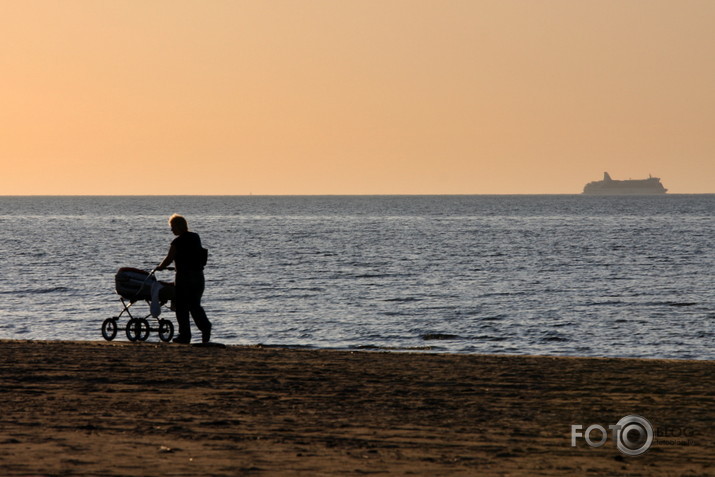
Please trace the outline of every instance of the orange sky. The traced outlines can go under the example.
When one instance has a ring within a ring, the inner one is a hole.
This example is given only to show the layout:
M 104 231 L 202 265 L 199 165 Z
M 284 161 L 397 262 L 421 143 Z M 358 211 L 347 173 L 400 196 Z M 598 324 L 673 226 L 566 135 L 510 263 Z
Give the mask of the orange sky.
M 579 193 L 585 183 L 609 171 L 614 179 L 659 176 L 672 193 L 715 193 L 715 1 L 706 0 L 250 0 L 141 0 L 0 0 L 0 194 L 441 194 Z

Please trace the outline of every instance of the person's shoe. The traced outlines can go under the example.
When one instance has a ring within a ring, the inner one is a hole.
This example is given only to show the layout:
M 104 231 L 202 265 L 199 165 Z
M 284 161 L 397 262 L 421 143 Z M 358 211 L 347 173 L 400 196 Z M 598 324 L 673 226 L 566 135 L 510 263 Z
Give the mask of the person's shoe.
M 173 339 L 173 343 L 182 344 L 190 344 L 190 338 L 184 338 L 184 337 L 180 335 Z
M 211 334 L 211 326 L 209 326 L 206 330 L 202 330 L 202 343 L 205 344 L 209 343 Z

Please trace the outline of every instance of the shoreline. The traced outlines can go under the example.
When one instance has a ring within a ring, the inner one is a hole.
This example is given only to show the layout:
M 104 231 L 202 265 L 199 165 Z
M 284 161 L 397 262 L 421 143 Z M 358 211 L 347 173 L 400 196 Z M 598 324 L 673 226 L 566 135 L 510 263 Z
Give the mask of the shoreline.
M 632 475 L 655 476 L 715 473 L 714 431 L 710 428 L 715 419 L 714 361 L 678 359 L 458 354 L 434 352 L 314 349 L 261 346 L 196 347 L 155 343 L 0 340 L 0 385 L 5 399 L 0 400 L 0 470 L 3 475 L 336 475 L 374 473 L 378 475 L 406 474 L 419 475 Z M 627 415 L 645 416 L 654 428 L 654 444 L 642 455 L 632 457 L 619 452 L 610 436 L 602 447 L 590 447 L 580 436 L 572 447 L 572 425 L 607 427 Z
M 311 345 L 295 344 L 265 344 L 261 343 L 249 344 L 225 343 L 221 345 L 230 348 L 297 351 L 374 353 L 459 356 L 494 357 L 517 358 L 521 357 L 534 358 L 545 358 L 627 360 L 691 362 L 715 362 L 715 358 L 666 357 L 586 355 L 546 354 L 522 354 L 449 351 L 432 345 L 400 347 L 396 346 L 358 345 L 351 347 L 323 347 Z M 123 335 L 112 341 L 100 339 L 88 340 L 0 338 L 0 343 L 7 342 L 50 343 L 123 345 L 133 345 Z M 154 339 L 136 344 L 148 346 L 174 346 L 174 343 L 166 343 Z M 196 336 L 190 345 L 200 347 L 200 337 Z

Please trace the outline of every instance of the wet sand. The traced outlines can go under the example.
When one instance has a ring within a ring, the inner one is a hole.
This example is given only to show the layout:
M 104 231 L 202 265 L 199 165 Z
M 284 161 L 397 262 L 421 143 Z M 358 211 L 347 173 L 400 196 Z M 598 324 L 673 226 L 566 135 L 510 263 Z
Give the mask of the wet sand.
M 301 350 L 253 347 L 206 348 L 153 343 L 0 341 L 0 475 L 308 475 L 509 475 L 696 476 L 715 475 L 715 362 L 689 361 L 492 356 Z M 600 448 L 589 447 L 581 438 L 571 447 L 571 425 L 614 424 L 629 413 L 645 416 L 660 434 L 645 455 L 623 456 L 611 438 Z

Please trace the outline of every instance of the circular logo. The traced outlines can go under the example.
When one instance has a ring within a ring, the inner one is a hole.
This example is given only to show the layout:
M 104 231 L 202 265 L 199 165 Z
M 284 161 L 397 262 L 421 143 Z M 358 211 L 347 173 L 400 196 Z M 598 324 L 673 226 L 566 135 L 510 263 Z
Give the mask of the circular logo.
M 619 420 L 616 429 L 616 444 L 618 449 L 624 454 L 631 456 L 641 455 L 649 449 L 653 440 L 653 429 L 649 421 L 641 416 L 633 415 L 629 415 Z

